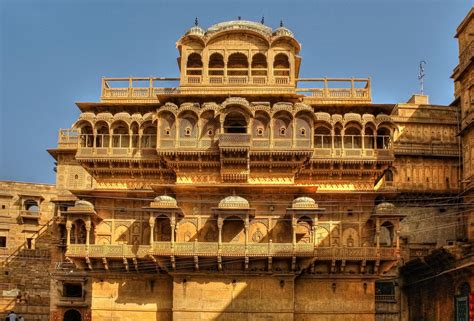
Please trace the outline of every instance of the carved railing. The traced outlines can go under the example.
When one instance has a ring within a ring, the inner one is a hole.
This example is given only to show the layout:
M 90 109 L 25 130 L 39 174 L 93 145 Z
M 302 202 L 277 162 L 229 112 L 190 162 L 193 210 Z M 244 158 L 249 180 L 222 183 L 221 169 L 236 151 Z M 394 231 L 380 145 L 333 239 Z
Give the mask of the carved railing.
M 101 100 L 105 101 L 110 100 L 126 100 L 130 99 L 137 100 L 157 101 L 157 94 L 168 94 L 179 93 L 178 84 L 179 86 L 179 78 L 149 77 L 139 78 L 102 78 L 102 89 Z M 173 86 L 168 87 L 164 85 L 170 84 Z M 163 86 L 158 86 L 159 84 L 163 84 Z M 193 77 L 192 81 L 196 81 Z
M 58 141 L 58 147 L 61 148 L 77 148 L 80 133 L 78 129 L 61 129 L 59 130 Z
M 446 156 L 459 156 L 459 146 L 454 142 L 450 142 L 448 143 L 444 142 L 434 143 L 436 142 L 420 143 L 406 143 L 400 142 L 395 144 L 394 149 L 397 154 L 420 155 Z
M 251 143 L 251 135 L 242 133 L 243 134 L 237 133 L 227 133 L 223 134 L 219 134 L 219 147 L 221 148 L 226 147 L 230 148 L 239 147 L 250 147 Z
M 394 159 L 394 149 L 390 136 L 386 135 L 380 135 L 376 136 L 368 135 L 363 136 L 357 135 L 334 136 L 328 135 L 318 135 L 320 134 L 314 136 L 314 153 L 313 158 L 317 159 L 338 158 L 343 158 L 378 159 Z
M 303 99 L 307 101 L 321 101 L 325 100 L 330 101 L 371 102 L 371 83 L 370 78 L 301 78 L 297 80 L 297 84 L 296 93 L 303 95 Z M 342 87 L 339 87 L 344 84 L 346 88 Z
M 376 294 L 375 297 L 375 301 L 378 302 L 396 302 L 396 299 L 395 294 L 384 295 Z
M 77 143 L 76 142 L 77 152 L 76 156 L 79 158 L 83 157 L 90 158 L 92 157 L 97 158 L 122 158 L 151 157 L 156 156 L 156 143 L 157 139 L 156 135 L 150 134 L 144 134 L 140 135 L 136 134 L 129 135 L 123 134 L 115 134 L 111 135 L 105 134 L 80 134 Z
M 310 257 L 316 257 L 321 260 L 396 260 L 398 252 L 396 248 L 355 247 L 319 247 L 313 244 L 303 243 L 294 244 L 290 243 L 250 243 L 246 245 L 243 243 L 223 243 L 219 245 L 217 242 L 154 242 L 152 246 L 146 245 L 128 245 L 124 244 L 110 245 L 100 245 L 70 244 L 67 248 L 66 256 L 73 258 L 87 257 L 94 258 L 131 258 L 138 257 L 143 258 L 148 255 L 163 256 L 179 255 L 184 256 L 217 256 L 242 257 L 246 256 L 261 257 L 273 256 L 278 257 L 291 257 L 295 256 Z

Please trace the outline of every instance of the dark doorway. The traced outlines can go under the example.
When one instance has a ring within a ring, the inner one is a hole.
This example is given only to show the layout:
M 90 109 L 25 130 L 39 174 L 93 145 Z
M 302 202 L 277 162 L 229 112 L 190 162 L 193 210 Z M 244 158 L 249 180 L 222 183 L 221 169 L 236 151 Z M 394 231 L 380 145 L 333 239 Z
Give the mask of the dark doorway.
M 242 114 L 233 112 L 235 113 L 230 113 L 225 119 L 224 125 L 224 129 L 225 133 L 247 133 L 247 123 L 245 118 Z
M 69 309 L 71 310 L 67 310 L 64 315 L 63 321 L 82 321 L 81 313 L 74 309 Z

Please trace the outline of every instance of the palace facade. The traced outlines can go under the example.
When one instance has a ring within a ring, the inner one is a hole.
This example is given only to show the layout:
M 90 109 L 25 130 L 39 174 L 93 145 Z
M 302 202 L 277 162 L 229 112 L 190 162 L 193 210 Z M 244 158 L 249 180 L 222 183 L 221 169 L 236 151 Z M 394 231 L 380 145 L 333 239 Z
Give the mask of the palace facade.
M 241 20 L 218 23 L 205 30 L 196 24 L 177 41 L 180 78 L 103 78 L 99 102 L 77 102 L 81 114 L 71 128 L 60 130 L 57 147 L 49 151 L 56 161 L 57 179 L 49 229 L 49 266 L 44 265 L 50 290 L 49 317 L 53 321 L 190 320 L 220 320 L 371 321 L 468 319 L 472 277 L 470 242 L 474 234 L 471 225 L 470 119 L 471 97 L 474 14 L 472 9 L 459 29 L 461 60 L 455 72 L 456 99 L 450 107 L 430 104 L 427 96 L 415 94 L 406 103 L 372 103 L 370 78 L 300 78 L 301 48 L 292 31 L 283 26 L 273 29 L 261 23 Z M 8 308 L 25 310 L 29 303 L 20 296 Z M 21 199 L 15 208 L 25 206 Z M 435 300 L 429 295 L 437 290 Z

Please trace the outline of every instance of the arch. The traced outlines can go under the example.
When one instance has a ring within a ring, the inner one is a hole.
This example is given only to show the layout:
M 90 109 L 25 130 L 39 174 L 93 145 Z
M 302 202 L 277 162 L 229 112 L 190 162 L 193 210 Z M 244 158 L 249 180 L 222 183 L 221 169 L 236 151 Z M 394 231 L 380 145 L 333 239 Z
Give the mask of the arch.
M 222 233 L 222 242 L 244 242 L 244 236 L 245 238 L 244 229 L 244 222 L 241 217 L 235 216 L 230 216 L 225 218 L 223 222 Z
M 391 169 L 388 169 L 384 172 L 385 182 L 393 182 L 393 171 Z
M 283 53 L 278 53 L 274 58 L 273 66 L 274 72 L 274 76 L 283 76 L 287 77 L 290 76 L 290 64 L 288 55 L 287 55 Z
M 375 146 L 375 129 L 371 126 L 367 126 L 367 124 L 364 130 L 364 148 L 367 149 L 373 149 Z
M 229 113 L 225 116 L 224 125 L 224 132 L 227 133 L 247 133 L 247 122 L 246 118 L 242 113 L 235 111 Z
M 311 243 L 312 230 L 312 226 L 313 224 L 312 219 L 306 216 L 304 216 L 297 219 L 297 223 L 294 232 L 296 236 L 296 242 L 299 243 Z
M 39 210 L 40 210 L 39 205 L 39 204 L 36 200 L 28 199 L 24 201 L 23 205 L 26 210 L 31 213 L 38 214 Z
M 209 70 L 208 72 L 212 77 L 212 75 L 223 76 L 224 74 L 224 68 L 225 64 L 224 59 L 222 54 L 215 52 L 217 53 L 212 53 L 209 58 L 208 66 Z
M 121 120 L 114 122 L 111 127 L 112 135 L 112 147 L 119 148 L 127 148 L 129 147 L 130 135 L 129 128 L 128 124 Z
M 238 52 L 229 55 L 227 63 L 227 74 L 231 76 L 247 76 L 248 74 L 248 69 L 249 65 L 248 58 L 245 54 Z
M 355 126 L 350 126 L 345 128 L 344 133 L 344 148 L 349 149 L 357 149 L 362 148 L 361 132 L 361 128 L 359 126 L 353 125 Z
M 174 114 L 168 111 L 165 111 L 160 114 L 158 129 L 160 138 L 162 140 L 166 140 L 171 141 L 176 135 L 176 119 Z M 172 143 L 174 144 L 174 140 Z
M 186 242 L 193 241 L 196 239 L 197 235 L 197 230 L 196 225 L 188 221 L 179 224 L 178 230 L 177 233 L 177 242 Z
M 350 247 L 358 247 L 360 246 L 359 241 L 359 235 L 357 231 L 353 228 L 347 228 L 343 231 L 342 238 L 342 242 L 343 246 Z
M 317 124 L 314 130 L 314 144 L 315 148 L 332 148 L 332 137 L 330 128 L 327 127 L 321 124 Z
M 381 127 L 377 128 L 377 132 L 376 143 L 377 149 L 386 149 L 390 148 L 391 142 L 391 131 L 389 128 L 385 127 Z
M 295 127 L 296 133 L 296 137 L 300 139 L 302 139 L 306 138 L 308 142 L 310 141 L 309 137 L 310 137 L 313 125 L 313 123 L 312 119 L 301 113 L 299 113 L 296 117 L 296 123 L 295 121 L 296 129 Z
M 155 221 L 154 232 L 154 240 L 160 242 L 171 241 L 171 222 L 169 218 L 169 217 L 162 215 L 157 217 Z
M 255 117 L 253 123 L 252 133 L 254 138 L 268 138 L 269 136 L 269 127 L 270 119 L 266 114 L 259 112 L 258 112 Z
M 69 309 L 67 310 L 66 310 L 63 317 L 63 321 L 82 321 L 82 316 L 80 312 L 78 310 L 74 309 Z
M 389 247 L 393 246 L 394 234 L 394 226 L 391 222 L 387 221 L 385 221 L 382 225 L 381 223 L 380 232 L 380 245 L 383 246 Z
M 267 67 L 268 69 L 267 57 L 262 53 L 257 53 L 253 55 L 251 64 L 252 72 L 252 76 L 267 76 Z
M 157 131 L 157 127 L 150 121 L 145 121 L 141 126 L 142 135 L 141 136 L 141 148 L 156 148 Z
M 85 222 L 81 219 L 79 218 L 75 220 L 74 220 L 72 224 L 71 233 L 71 243 L 74 244 L 86 244 L 86 239 L 87 231 L 85 226 Z
M 96 148 L 107 148 L 109 147 L 110 135 L 110 130 L 109 125 L 107 122 L 103 121 L 99 121 L 97 122 L 96 122 L 94 127 L 95 135 L 95 140 Z
M 179 119 L 179 127 L 180 138 L 196 138 L 197 136 L 197 131 L 196 129 L 198 120 L 198 116 L 192 111 L 187 111 L 183 113 L 182 113 L 180 118 Z
M 187 59 L 186 66 L 188 68 L 202 68 L 203 66 L 202 58 L 200 54 L 195 52 L 189 55 Z

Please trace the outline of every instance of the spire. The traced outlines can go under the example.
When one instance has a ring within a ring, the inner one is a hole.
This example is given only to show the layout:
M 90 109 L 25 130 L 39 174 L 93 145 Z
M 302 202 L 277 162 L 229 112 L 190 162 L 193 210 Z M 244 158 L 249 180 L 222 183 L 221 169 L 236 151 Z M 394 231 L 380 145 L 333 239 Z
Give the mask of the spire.
M 194 25 L 197 26 L 199 25 L 198 17 L 196 17 L 195 20 Z
M 238 16 L 238 20 L 240 21 L 241 20 L 241 16 Z
M 261 24 L 264 24 L 265 22 L 265 18 L 263 15 L 261 19 Z
M 283 27 L 284 26 L 283 21 L 284 20 L 280 20 L 280 27 Z

